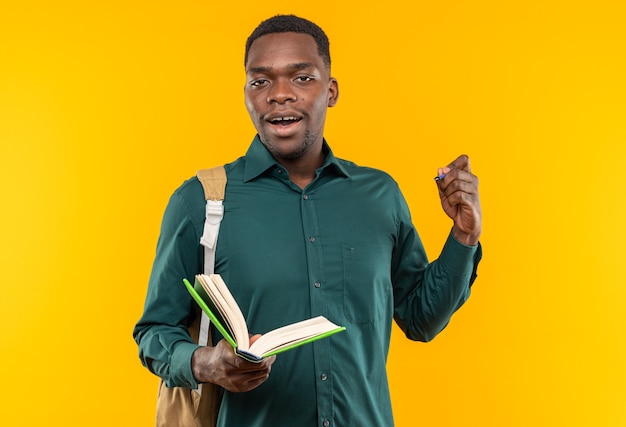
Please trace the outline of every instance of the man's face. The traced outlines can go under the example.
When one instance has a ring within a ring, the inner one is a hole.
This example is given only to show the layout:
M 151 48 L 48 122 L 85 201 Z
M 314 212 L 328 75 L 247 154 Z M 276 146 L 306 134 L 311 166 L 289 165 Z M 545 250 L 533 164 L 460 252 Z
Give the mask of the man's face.
M 294 160 L 307 156 L 307 154 L 318 155 L 322 144 L 324 126 L 327 108 L 335 105 L 338 95 L 338 85 L 335 79 L 330 78 L 328 69 L 318 51 L 317 45 L 313 37 L 307 34 L 289 32 L 269 34 L 260 37 L 253 42 L 249 50 L 246 71 L 245 100 L 247 109 L 262 142 L 277 160 Z

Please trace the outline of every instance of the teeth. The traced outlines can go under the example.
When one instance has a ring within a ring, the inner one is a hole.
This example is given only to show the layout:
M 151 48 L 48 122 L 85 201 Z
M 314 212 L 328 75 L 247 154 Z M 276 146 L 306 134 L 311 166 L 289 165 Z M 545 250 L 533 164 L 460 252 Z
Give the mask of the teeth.
M 271 120 L 272 122 L 285 121 L 294 121 L 298 120 L 294 117 L 292 116 L 287 116 L 285 117 L 281 117 L 275 118 Z

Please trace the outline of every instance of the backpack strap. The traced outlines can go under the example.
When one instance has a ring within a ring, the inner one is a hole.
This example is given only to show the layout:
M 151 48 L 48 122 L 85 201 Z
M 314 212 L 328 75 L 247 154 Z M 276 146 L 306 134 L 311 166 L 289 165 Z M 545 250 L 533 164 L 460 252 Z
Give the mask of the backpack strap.
M 224 211 L 223 204 L 227 179 L 225 170 L 223 166 L 220 166 L 209 169 L 198 170 L 196 176 L 203 186 L 206 201 L 206 215 L 203 233 L 199 242 L 204 246 L 204 274 L 214 274 L 214 269 L 217 239 L 221 222 L 223 218 Z M 211 345 L 210 330 L 210 319 L 202 310 L 199 328 L 198 344 L 204 346 Z M 202 387 L 198 387 L 197 392 L 202 393 Z
M 205 264 L 204 269 L 205 274 L 212 274 L 214 266 L 214 257 L 220 223 L 223 217 L 223 206 L 222 201 L 224 200 L 225 188 L 227 180 L 225 170 L 223 166 L 201 170 L 197 171 L 197 176 L 203 186 L 206 202 L 206 218 L 203 233 L 200 242 L 205 248 Z M 213 253 L 213 257 L 207 258 L 207 253 L 206 249 Z M 208 267 L 212 271 L 207 271 Z
M 224 201 L 225 188 L 227 180 L 225 169 L 222 165 L 214 168 L 199 170 L 196 175 L 203 187 L 206 200 Z

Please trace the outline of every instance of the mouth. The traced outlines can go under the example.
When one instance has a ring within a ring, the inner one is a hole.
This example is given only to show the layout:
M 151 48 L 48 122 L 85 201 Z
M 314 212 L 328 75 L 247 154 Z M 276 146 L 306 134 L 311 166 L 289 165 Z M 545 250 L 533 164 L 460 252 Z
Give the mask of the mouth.
M 297 117 L 293 115 L 285 115 L 283 116 L 274 116 L 267 119 L 267 122 L 274 126 L 281 127 L 287 127 L 297 123 L 303 119 L 301 117 Z

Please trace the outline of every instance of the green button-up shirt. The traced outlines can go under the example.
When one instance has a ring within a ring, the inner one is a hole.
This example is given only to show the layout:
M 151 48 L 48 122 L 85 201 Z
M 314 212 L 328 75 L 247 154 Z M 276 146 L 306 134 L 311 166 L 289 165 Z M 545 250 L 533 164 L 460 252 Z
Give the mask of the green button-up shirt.
M 221 274 L 241 308 L 252 333 L 261 333 L 320 314 L 348 329 L 344 332 L 279 355 L 266 382 L 249 393 L 224 393 L 218 426 L 392 426 L 393 420 L 386 372 L 386 362 L 393 318 L 410 339 L 428 341 L 441 331 L 469 295 L 482 249 L 462 245 L 450 235 L 438 259 L 429 264 L 419 236 L 411 222 L 408 207 L 395 181 L 385 173 L 336 158 L 325 143 L 326 160 L 304 191 L 290 181 L 287 171 L 279 165 L 256 137 L 245 156 L 226 166 L 228 180 L 224 203 L 224 216 L 218 237 L 215 271 Z M 142 362 L 170 386 L 198 387 L 191 370 L 191 356 L 197 347 L 185 332 L 195 305 L 181 281 L 203 271 L 203 248 L 199 244 L 205 217 L 205 202 L 200 182 L 195 178 L 186 181 L 172 196 L 165 212 L 143 315 L 134 330 Z

